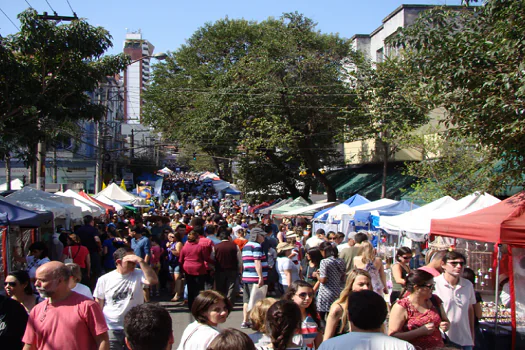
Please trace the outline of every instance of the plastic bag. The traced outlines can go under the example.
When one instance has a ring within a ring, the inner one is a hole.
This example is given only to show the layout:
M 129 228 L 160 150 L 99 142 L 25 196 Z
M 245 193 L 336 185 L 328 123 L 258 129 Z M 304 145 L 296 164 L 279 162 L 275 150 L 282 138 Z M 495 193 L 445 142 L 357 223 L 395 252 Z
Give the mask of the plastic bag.
M 250 297 L 247 310 L 249 311 L 252 309 L 256 302 L 260 300 L 265 298 L 267 294 L 268 286 L 266 285 L 262 285 L 264 286 L 260 287 L 256 284 L 254 284 L 250 294 Z

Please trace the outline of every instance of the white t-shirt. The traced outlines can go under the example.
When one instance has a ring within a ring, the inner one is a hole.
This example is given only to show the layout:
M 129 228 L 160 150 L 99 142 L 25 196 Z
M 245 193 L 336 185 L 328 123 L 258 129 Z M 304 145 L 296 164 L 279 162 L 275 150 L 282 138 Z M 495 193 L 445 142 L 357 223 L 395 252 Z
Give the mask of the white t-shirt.
M 215 337 L 220 333 L 219 329 L 194 321 L 186 327 L 184 331 L 180 343 L 176 350 L 206 350 Z
M 103 311 L 107 325 L 109 329 L 123 329 L 123 322 L 125 314 L 133 307 L 144 303 L 143 286 L 146 282 L 143 271 L 136 269 L 132 272 L 125 275 L 120 274 L 115 270 L 104 275 L 99 278 L 94 293 L 95 298 L 105 300 Z
M 299 273 L 298 266 L 293 263 L 292 260 L 287 257 L 278 257 L 277 260 L 277 271 L 279 275 L 279 282 L 283 285 L 288 286 L 287 283 L 286 275 L 284 271 L 287 270 L 291 270 L 291 280 L 292 282 L 298 280 L 299 280 Z
M 324 240 L 320 239 L 315 235 L 314 235 L 306 241 L 305 246 L 307 250 L 314 247 L 318 247 Z
M 77 293 L 85 296 L 90 299 L 93 299 L 93 296 L 90 289 L 86 285 L 79 283 L 77 283 L 75 287 L 72 289 L 71 290 Z
M 344 350 L 348 349 L 359 350 L 415 350 L 415 347 L 411 344 L 405 341 L 392 337 L 386 335 L 382 333 L 354 332 L 328 339 L 320 345 L 319 350 Z
M 446 332 L 451 341 L 459 345 L 466 346 L 473 346 L 474 342 L 471 335 L 468 311 L 470 305 L 476 304 L 475 292 L 472 283 L 460 276 L 458 284 L 454 287 L 449 284 L 445 279 L 444 274 L 434 278 L 435 284 L 435 293 L 443 302 L 443 307 L 450 322 L 450 330 Z

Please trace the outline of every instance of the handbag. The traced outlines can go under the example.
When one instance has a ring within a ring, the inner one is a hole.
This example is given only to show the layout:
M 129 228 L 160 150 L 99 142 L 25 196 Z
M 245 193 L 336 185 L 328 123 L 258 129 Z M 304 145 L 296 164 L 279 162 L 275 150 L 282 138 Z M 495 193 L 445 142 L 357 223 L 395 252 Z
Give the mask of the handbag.
M 64 258 L 64 264 L 73 263 L 74 263 L 74 259 L 78 254 L 80 250 L 80 246 L 78 246 L 78 248 L 77 252 L 73 258 L 71 255 L 71 246 L 69 246 L 68 251 L 68 256 L 65 260 Z
M 250 297 L 248 305 L 247 311 L 250 311 L 254 306 L 256 302 L 260 300 L 265 298 L 267 293 L 268 287 L 268 285 L 264 285 L 260 287 L 255 283 L 252 288 L 251 292 L 250 293 Z
M 444 344 L 447 348 L 451 348 L 462 349 L 462 346 L 451 341 L 447 334 L 444 332 L 440 330 L 443 340 Z M 443 317 L 442 317 L 440 305 L 435 298 L 433 294 L 430 300 L 432 304 L 436 309 L 439 316 L 440 316 L 441 320 L 443 320 Z

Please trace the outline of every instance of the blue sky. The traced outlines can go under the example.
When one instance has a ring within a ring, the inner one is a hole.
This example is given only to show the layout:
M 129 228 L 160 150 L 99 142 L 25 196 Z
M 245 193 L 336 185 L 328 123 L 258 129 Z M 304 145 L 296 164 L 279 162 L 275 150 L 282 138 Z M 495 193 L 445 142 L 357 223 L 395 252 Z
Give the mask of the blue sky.
M 114 47 L 108 52 L 114 54 L 122 51 L 123 40 L 127 31 L 141 30 L 144 38 L 150 41 L 155 47 L 155 52 L 174 51 L 200 27 L 207 22 L 212 22 L 225 17 L 261 21 L 271 16 L 279 17 L 285 12 L 298 11 L 317 22 L 319 30 L 324 33 L 338 33 L 343 37 L 349 38 L 355 34 L 368 34 L 381 25 L 382 20 L 401 4 L 436 4 L 459 5 L 461 0 L 441 0 L 436 1 L 420 0 L 413 1 L 383 0 L 265 0 L 202 0 L 198 1 L 162 0 L 68 0 L 72 7 L 79 17 L 87 18 L 90 24 L 104 27 L 112 34 Z M 27 2 L 40 13 L 44 11 L 52 12 L 45 0 L 0 0 L 0 8 L 18 25 L 17 14 L 29 7 Z M 60 15 L 72 15 L 67 0 L 47 0 L 53 9 Z M 0 11 L 0 34 L 4 36 L 18 31 Z

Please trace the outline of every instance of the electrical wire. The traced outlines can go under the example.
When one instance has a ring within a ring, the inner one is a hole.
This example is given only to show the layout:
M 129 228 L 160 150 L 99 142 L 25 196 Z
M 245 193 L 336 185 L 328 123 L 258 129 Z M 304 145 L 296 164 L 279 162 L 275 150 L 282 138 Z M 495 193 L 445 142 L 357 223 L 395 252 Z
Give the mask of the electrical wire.
M 56 14 L 56 11 L 53 9 L 48 0 L 45 0 L 48 5 L 53 12 L 54 13 Z
M 26 0 L 24 0 L 28 5 L 30 8 L 34 9 L 34 7 Z
M 20 29 L 11 19 L 0 7 L 0 10 L 5 16 L 13 25 L 13 27 L 14 25 L 16 29 L 20 31 Z
M 77 17 L 77 15 L 73 9 L 69 1 L 70 0 L 66 0 L 66 1 L 69 6 L 69 7 L 71 10 L 74 16 Z

